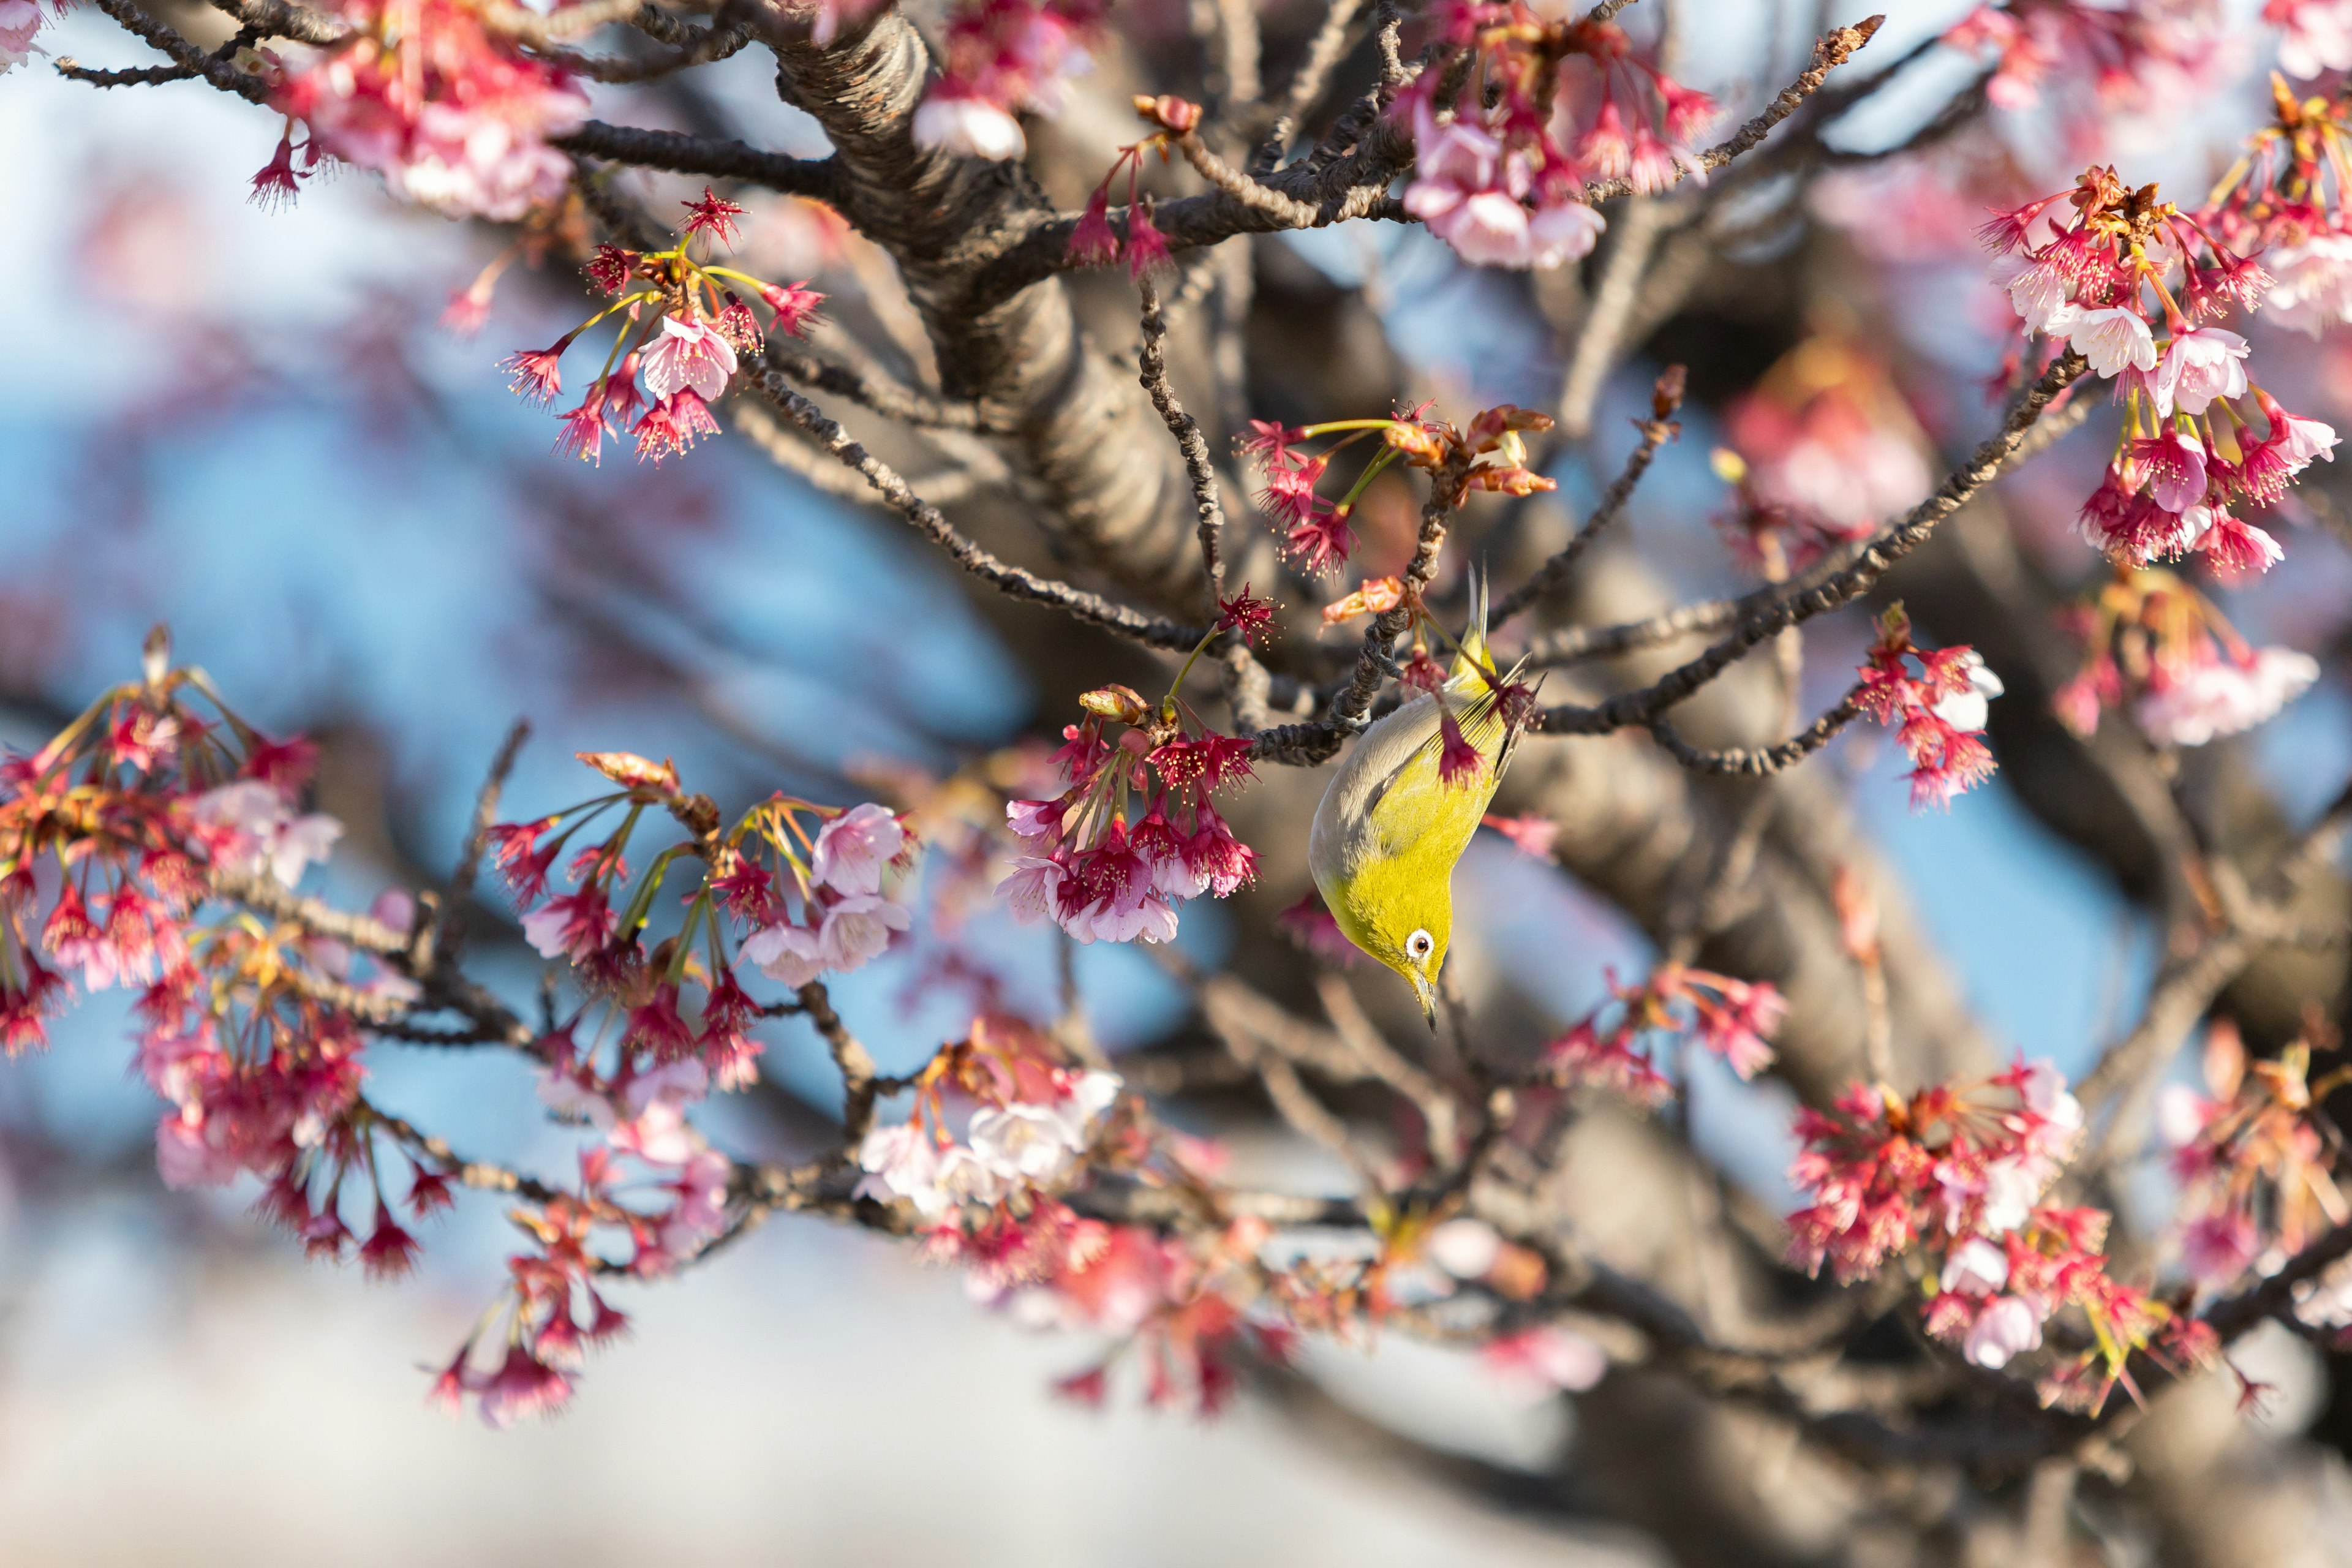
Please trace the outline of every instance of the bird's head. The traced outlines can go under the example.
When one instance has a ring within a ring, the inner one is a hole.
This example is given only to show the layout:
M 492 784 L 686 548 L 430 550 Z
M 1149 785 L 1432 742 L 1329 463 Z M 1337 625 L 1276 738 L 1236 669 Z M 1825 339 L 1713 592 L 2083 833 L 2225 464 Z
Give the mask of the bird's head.
M 1367 939 L 1358 944 L 1412 984 L 1433 1029 L 1436 1016 L 1436 983 L 1446 955 L 1451 931 L 1450 888 L 1443 879 L 1433 883 L 1398 890 L 1393 897 L 1375 900 L 1366 911 Z

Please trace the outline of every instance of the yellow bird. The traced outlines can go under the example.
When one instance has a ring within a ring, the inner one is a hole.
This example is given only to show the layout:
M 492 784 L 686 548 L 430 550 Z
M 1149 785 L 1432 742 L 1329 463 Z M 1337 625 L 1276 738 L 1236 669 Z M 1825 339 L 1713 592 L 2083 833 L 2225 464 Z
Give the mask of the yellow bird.
M 1417 696 L 1364 731 L 1328 785 L 1314 817 L 1308 853 L 1311 874 L 1339 929 L 1355 945 L 1410 982 L 1433 1027 L 1437 981 L 1447 952 L 1452 925 L 1451 876 L 1487 809 L 1517 739 L 1504 721 L 1486 644 L 1486 596 L 1484 580 L 1473 577 L 1471 618 L 1442 693 Z M 1479 758 L 1475 771 L 1447 783 L 1441 771 L 1444 718 L 1449 711 Z

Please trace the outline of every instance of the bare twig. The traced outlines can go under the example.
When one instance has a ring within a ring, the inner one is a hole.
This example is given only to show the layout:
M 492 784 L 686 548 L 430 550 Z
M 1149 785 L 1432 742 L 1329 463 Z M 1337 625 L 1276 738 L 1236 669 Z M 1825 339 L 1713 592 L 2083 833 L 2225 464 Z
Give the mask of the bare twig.
M 1142 349 L 1139 356 L 1139 379 L 1178 444 L 1194 495 L 1199 518 L 1197 534 L 1212 600 L 1223 600 L 1225 595 L 1225 577 L 1221 545 L 1224 521 L 1217 480 L 1209 447 L 1196 420 L 1180 404 L 1168 379 L 1164 348 L 1166 326 L 1156 289 L 1148 277 L 1137 280 L 1141 300 Z
M 1566 706 L 1546 710 L 1539 723 L 1545 732 L 1577 734 L 1603 733 L 1651 721 L 1701 689 L 1745 654 L 1783 630 L 1844 605 L 1868 589 L 1949 516 L 2006 468 L 2029 430 L 2050 403 L 2088 368 L 2081 355 L 2071 353 L 2052 364 L 2007 416 L 2000 431 L 1981 444 L 1964 465 L 1951 473 L 1930 498 L 1863 548 L 1851 564 L 1804 589 L 1776 599 L 1767 608 L 1740 621 L 1732 634 L 1646 687 L 1620 695 L 1594 707 Z
M 1490 617 L 1489 630 L 1499 628 L 1562 582 L 1584 552 L 1617 521 L 1662 445 L 1678 436 L 1680 427 L 1673 417 L 1684 398 L 1686 381 L 1684 366 L 1673 365 L 1658 377 L 1653 394 L 1653 418 L 1635 425 L 1642 437 L 1616 479 L 1612 481 L 1589 521 L 1567 544 L 1496 606 Z
M 1724 166 L 1759 143 L 1771 130 L 1797 110 L 1821 86 L 1829 74 L 1871 39 L 1885 19 L 1880 14 L 1853 26 L 1836 28 L 1816 42 L 1811 66 L 1731 137 L 1700 155 L 1696 161 L 1703 170 L 1710 172 Z M 1622 177 L 1588 184 L 1583 194 L 1587 202 L 1594 204 L 1633 193 L 1632 179 Z M 1678 167 L 1675 177 L 1677 182 L 1687 173 Z
M 1648 727 L 1662 747 L 1685 767 L 1700 773 L 1762 778 L 1782 771 L 1822 749 L 1862 711 L 1856 696 L 1851 693 L 1802 732 L 1773 746 L 1710 751 L 1691 747 L 1663 718 L 1652 719 Z
M 750 379 L 764 399 L 832 457 L 864 478 L 877 493 L 969 572 L 1013 597 L 1059 608 L 1081 619 L 1150 646 L 1187 651 L 1200 641 L 1203 629 L 1151 617 L 1063 582 L 1045 578 L 1002 561 L 959 532 L 931 504 L 914 492 L 903 479 L 847 435 L 841 426 L 785 384 L 777 372 L 763 366 L 754 368 Z
M 779 192 L 839 202 L 844 173 L 838 159 L 805 160 L 755 149 L 741 142 L 590 121 L 551 142 L 563 151 L 618 163 L 723 179 L 740 179 Z

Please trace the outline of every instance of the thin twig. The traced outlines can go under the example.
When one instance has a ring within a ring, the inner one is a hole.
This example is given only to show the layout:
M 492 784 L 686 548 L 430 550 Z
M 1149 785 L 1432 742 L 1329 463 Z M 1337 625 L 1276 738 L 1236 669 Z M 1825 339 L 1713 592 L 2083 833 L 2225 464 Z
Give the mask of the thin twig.
M 1653 418 L 1635 423 L 1642 437 L 1585 526 L 1562 548 L 1496 606 L 1490 617 L 1489 632 L 1502 626 L 1563 581 L 1580 558 L 1618 520 L 1660 447 L 1679 435 L 1680 425 L 1673 419 L 1685 395 L 1686 378 L 1684 366 L 1672 365 L 1657 378 L 1653 395 Z
M 1558 734 L 1601 734 L 1651 721 L 1694 694 L 1750 650 L 1788 628 L 1839 607 L 1864 592 L 1933 532 L 1934 528 L 2005 469 L 2031 427 L 2052 401 L 2088 368 L 2081 354 L 2071 353 L 2053 363 L 2010 413 L 1999 432 L 1980 445 L 1963 466 L 1953 471 L 1931 497 L 1860 550 L 1853 563 L 1801 591 L 1780 598 L 1738 625 L 1732 634 L 1647 686 L 1591 707 L 1570 705 L 1546 710 L 1538 723 L 1542 731 Z
M 565 152 L 625 163 L 715 178 L 739 179 L 776 191 L 838 203 L 844 193 L 845 172 L 837 158 L 801 159 L 755 149 L 740 142 L 588 121 L 569 133 L 551 139 L 551 144 Z M 101 4 L 122 4 L 125 0 L 101 0 Z
M 1811 66 L 1729 138 L 1697 157 L 1699 169 L 1707 173 L 1724 166 L 1759 143 L 1771 130 L 1794 111 L 1821 86 L 1829 74 L 1871 39 L 1885 19 L 1880 14 L 1855 25 L 1834 29 L 1816 42 Z M 1634 192 L 1631 178 L 1621 177 L 1589 184 L 1584 190 L 1584 200 L 1593 205 Z M 1670 184 L 1687 177 L 1688 170 L 1678 166 Z
M 1003 562 L 959 532 L 932 504 L 913 491 L 897 472 L 870 454 L 817 406 L 786 384 L 780 374 L 764 365 L 752 368 L 750 382 L 769 404 L 836 460 L 865 478 L 869 486 L 967 571 L 1011 596 L 1064 610 L 1077 618 L 1150 646 L 1173 650 L 1189 650 L 1200 642 L 1204 629 L 1150 616 L 1066 583 L 1039 577 L 1024 569 Z
M 919 426 L 973 431 L 985 428 L 980 408 L 975 404 L 936 398 L 873 372 L 835 363 L 793 342 L 771 340 L 764 350 L 768 363 L 803 385 L 845 396 L 890 418 Z
M 1663 717 L 1651 720 L 1648 727 L 1658 743 L 1687 769 L 1710 774 L 1765 777 L 1783 771 L 1822 749 L 1862 711 L 1857 696 L 1852 693 L 1801 733 L 1773 746 L 1709 751 L 1689 746 Z
M 1142 349 L 1138 357 L 1139 381 L 1178 444 L 1194 496 L 1198 516 L 1197 535 L 1212 600 L 1222 601 L 1225 595 L 1225 576 L 1221 546 L 1224 521 L 1217 480 L 1208 443 L 1195 420 L 1180 404 L 1168 379 L 1164 345 L 1167 328 L 1158 294 L 1149 276 L 1137 279 L 1141 300 Z

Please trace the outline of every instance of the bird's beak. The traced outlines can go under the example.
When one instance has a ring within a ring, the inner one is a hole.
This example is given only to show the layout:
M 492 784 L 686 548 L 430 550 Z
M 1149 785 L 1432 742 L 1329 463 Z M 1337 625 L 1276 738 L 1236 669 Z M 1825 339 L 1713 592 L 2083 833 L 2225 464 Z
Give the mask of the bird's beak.
M 1410 977 L 1416 990 L 1425 1018 L 1433 1034 L 1437 1029 L 1436 994 L 1432 982 L 1423 973 L 1416 971 Z

